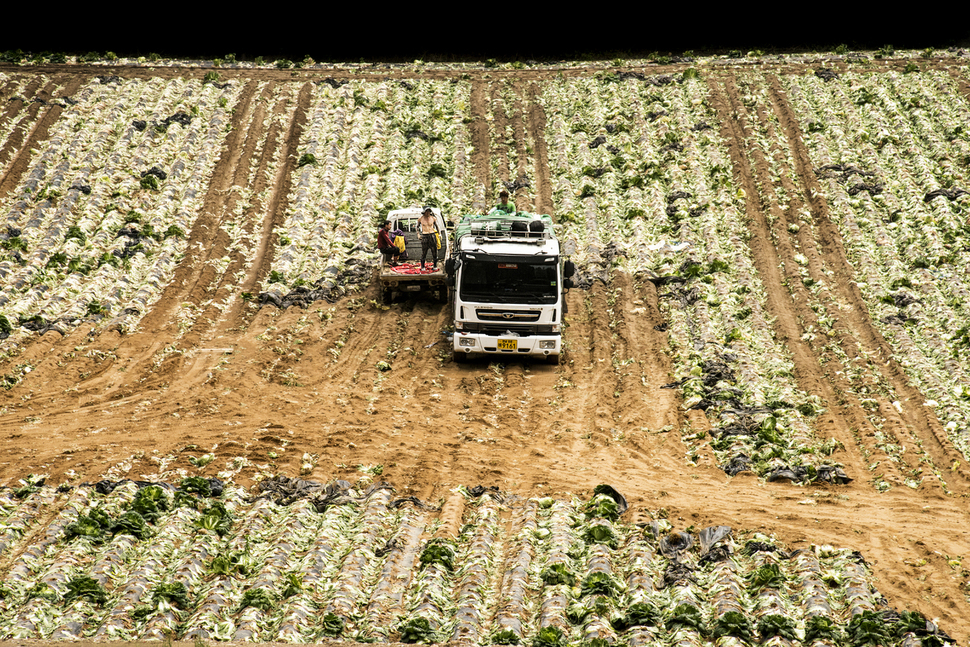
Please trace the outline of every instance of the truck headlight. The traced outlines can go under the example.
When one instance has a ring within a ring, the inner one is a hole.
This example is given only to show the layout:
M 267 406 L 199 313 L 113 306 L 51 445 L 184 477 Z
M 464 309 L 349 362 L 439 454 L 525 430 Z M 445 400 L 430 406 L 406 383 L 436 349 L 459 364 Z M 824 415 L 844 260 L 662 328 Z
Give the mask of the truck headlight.
M 459 340 L 459 346 L 466 347 L 472 347 L 476 345 L 476 341 L 475 338 L 470 338 L 461 337 Z
M 539 349 L 556 349 L 556 340 L 539 340 Z

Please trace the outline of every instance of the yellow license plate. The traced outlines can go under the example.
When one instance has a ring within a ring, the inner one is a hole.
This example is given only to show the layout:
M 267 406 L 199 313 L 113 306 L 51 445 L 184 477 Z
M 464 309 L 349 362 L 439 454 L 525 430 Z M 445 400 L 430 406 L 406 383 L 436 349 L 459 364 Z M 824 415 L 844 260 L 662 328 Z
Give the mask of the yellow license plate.
M 497 346 L 498 350 L 502 350 L 517 351 L 517 340 L 511 339 L 499 339 L 497 342 Z

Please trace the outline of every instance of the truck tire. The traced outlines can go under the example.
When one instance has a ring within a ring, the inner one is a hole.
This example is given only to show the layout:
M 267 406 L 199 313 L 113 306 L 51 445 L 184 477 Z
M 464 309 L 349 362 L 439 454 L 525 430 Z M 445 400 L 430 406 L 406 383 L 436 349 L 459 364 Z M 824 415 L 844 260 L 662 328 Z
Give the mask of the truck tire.
M 381 288 L 381 303 L 384 305 L 391 305 L 392 300 L 393 296 L 393 290 L 390 288 Z
M 545 364 L 558 366 L 559 362 L 559 355 L 546 355 L 544 359 Z
M 467 354 L 463 352 L 459 351 L 453 351 L 453 359 L 454 363 L 461 364 L 466 363 L 467 359 Z

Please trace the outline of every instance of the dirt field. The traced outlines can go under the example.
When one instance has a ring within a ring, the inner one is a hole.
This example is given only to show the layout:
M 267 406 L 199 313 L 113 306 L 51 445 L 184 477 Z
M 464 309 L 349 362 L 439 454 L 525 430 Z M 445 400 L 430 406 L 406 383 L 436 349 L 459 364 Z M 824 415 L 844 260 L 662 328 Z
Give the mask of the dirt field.
M 663 508 L 676 529 L 721 524 L 773 534 L 794 548 L 816 543 L 850 547 L 863 553 L 888 600 L 936 619 L 962 645 L 970 640 L 967 570 L 960 563 L 970 547 L 970 473 L 935 418 L 909 406 L 889 421 L 920 440 L 937 465 L 948 466 L 945 486 L 929 478 L 917 489 L 899 486 L 881 494 L 869 482 L 867 464 L 880 454 L 854 394 L 860 385 L 828 370 L 824 352 L 801 337 L 815 317 L 799 281 L 786 281 L 784 267 L 794 272 L 792 238 L 783 213 L 773 213 L 758 197 L 758 185 L 769 180 L 763 150 L 745 150 L 747 124 L 733 77 L 724 71 L 711 86 L 723 138 L 730 142 L 735 178 L 747 189 L 751 252 L 765 285 L 776 335 L 790 343 L 800 388 L 823 396 L 829 411 L 817 419 L 820 436 L 837 438 L 846 448 L 835 456 L 854 480 L 848 485 L 797 485 L 764 482 L 751 475 L 725 476 L 708 448 L 691 464 L 680 430 L 709 428 L 702 411 L 684 412 L 677 390 L 659 388 L 673 379 L 657 289 L 651 282 L 617 272 L 588 289 L 569 292 L 565 355 L 559 367 L 519 362 L 454 364 L 451 359 L 449 308 L 429 301 L 399 301 L 386 310 L 377 305 L 377 287 L 341 299 L 283 311 L 237 300 L 227 311 L 205 306 L 186 330 L 176 315 L 183 303 L 206 304 L 221 287 L 206 261 L 229 253 L 215 225 L 233 210 L 231 188 L 257 182 L 252 191 L 271 190 L 257 258 L 242 283 L 250 289 L 268 273 L 274 242 L 269 233 L 285 211 L 289 174 L 271 179 L 244 171 L 279 139 L 292 166 L 307 93 L 288 105 L 254 102 L 239 107 L 206 196 L 206 205 L 188 239 L 198 254 L 187 255 L 158 302 L 133 333 L 97 332 L 88 323 L 64 336 L 54 331 L 34 337 L 0 367 L 0 374 L 27 360 L 35 367 L 18 386 L 0 393 L 0 483 L 12 485 L 29 473 L 49 473 L 52 484 L 155 474 L 160 457 L 172 456 L 172 467 L 211 477 L 235 456 L 251 461 L 236 479 L 248 483 L 260 471 L 299 476 L 305 453 L 314 457 L 308 480 L 356 479 L 359 465 L 383 465 L 383 477 L 402 495 L 437 501 L 457 485 L 482 485 L 521 495 L 587 496 L 598 483 L 611 483 L 629 499 L 633 520 Z M 836 327 L 840 339 L 884 360 L 880 375 L 910 402 L 922 401 L 868 317 L 838 234 L 820 198 L 810 208 L 824 244 L 800 240 L 811 267 L 835 270 L 843 299 L 856 306 Z M 532 193 L 523 197 L 537 212 L 551 208 L 541 106 L 521 105 L 514 128 L 540 135 Z M 0 149 L 1 193 L 16 185 L 27 164 L 23 152 L 43 141 L 56 109 L 17 142 L 18 150 Z M 54 88 L 35 88 L 36 96 L 71 94 L 84 75 L 51 67 Z M 474 122 L 470 126 L 475 170 L 487 180 L 491 150 Z M 804 146 L 792 135 L 797 181 L 809 189 L 817 185 Z M 250 82 L 313 79 L 315 72 L 233 71 Z M 488 103 L 495 73 L 475 78 L 472 113 Z M 123 75 L 201 75 L 200 70 L 114 68 L 106 73 Z M 783 127 L 798 131 L 779 94 L 775 96 Z M 286 111 L 286 118 L 265 129 L 262 110 Z M 217 459 L 201 471 L 188 458 L 212 451 Z M 555 72 L 524 70 L 521 82 L 539 81 Z M 391 370 L 379 370 L 378 360 L 389 360 Z M 635 361 L 617 366 L 616 357 Z

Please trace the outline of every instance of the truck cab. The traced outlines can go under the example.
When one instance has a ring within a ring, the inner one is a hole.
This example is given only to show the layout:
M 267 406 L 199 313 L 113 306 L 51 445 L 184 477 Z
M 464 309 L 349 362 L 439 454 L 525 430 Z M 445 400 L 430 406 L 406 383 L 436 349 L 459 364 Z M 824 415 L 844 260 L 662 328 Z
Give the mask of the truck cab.
M 455 254 L 445 263 L 453 295 L 455 332 L 453 340 L 454 361 L 459 362 L 476 355 L 508 355 L 538 358 L 556 364 L 562 350 L 561 341 L 562 319 L 565 312 L 565 289 L 571 286 L 572 262 L 563 263 L 559 241 L 554 236 L 552 219 L 546 215 L 519 214 L 509 215 L 494 212 L 485 216 L 464 216 L 455 229 Z

